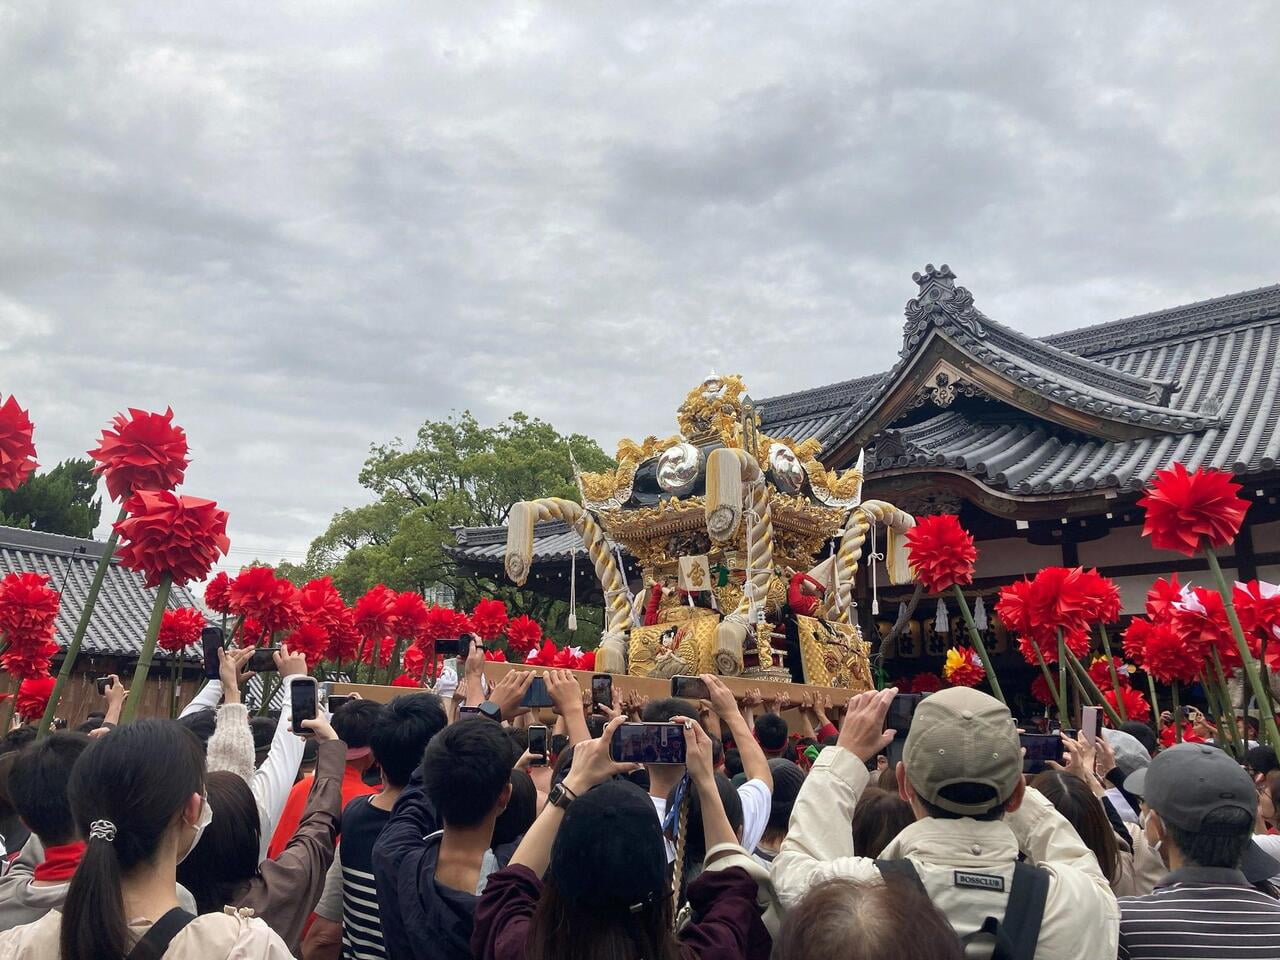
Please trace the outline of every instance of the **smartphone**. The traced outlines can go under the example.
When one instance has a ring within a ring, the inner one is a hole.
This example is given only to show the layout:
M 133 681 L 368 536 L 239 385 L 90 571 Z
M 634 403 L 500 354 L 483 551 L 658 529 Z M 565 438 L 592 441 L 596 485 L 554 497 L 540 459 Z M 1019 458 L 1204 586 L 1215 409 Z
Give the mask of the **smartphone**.
M 685 727 L 680 723 L 624 723 L 616 728 L 610 744 L 610 756 L 615 762 L 653 764 L 684 764 L 686 759 Z
M 531 725 L 528 729 L 528 752 L 533 756 L 532 765 L 539 766 L 545 766 L 548 762 L 548 728 L 544 725 Z
M 277 668 L 273 655 L 279 651 L 279 647 L 258 647 L 246 663 L 246 669 L 256 673 L 275 672 Z
M 290 689 L 292 720 L 291 728 L 294 733 L 306 735 L 311 732 L 300 725 L 302 721 L 316 718 L 318 707 L 318 688 L 317 681 L 310 677 L 294 677 Z
M 710 700 L 710 694 L 704 681 L 698 676 L 677 675 L 671 678 L 671 697 L 690 700 Z
M 521 702 L 522 706 L 534 708 L 551 707 L 554 703 L 547 690 L 544 679 L 540 676 L 535 676 L 527 690 Z
M 201 632 L 201 636 L 204 664 L 204 674 L 207 679 L 216 679 L 220 678 L 218 655 L 217 651 L 224 646 L 225 635 L 222 626 L 205 626 Z
M 1058 734 L 1035 734 L 1021 733 L 1020 738 L 1021 745 L 1025 750 L 1023 768 L 1025 774 L 1035 774 L 1048 769 L 1048 761 L 1063 762 L 1065 751 L 1063 742 Z
M 1079 727 L 1090 744 L 1094 744 L 1102 731 L 1102 712 L 1100 707 L 1090 706 L 1081 707 L 1081 714 Z
M 96 678 L 97 693 L 101 696 L 105 695 L 106 691 L 113 686 L 113 679 L 109 676 L 105 676 Z
M 447 657 L 456 656 L 465 661 L 471 649 L 471 644 L 476 640 L 472 634 L 464 634 L 456 638 L 444 638 L 436 641 L 435 650 L 436 654 Z
M 591 688 L 593 708 L 600 705 L 612 708 L 614 704 L 612 686 L 612 676 L 608 674 L 594 674 L 591 681 Z
M 331 694 L 327 700 L 327 707 L 330 714 L 336 713 L 338 709 L 355 698 L 353 695 Z
M 895 733 L 895 739 L 904 739 L 909 731 L 911 726 L 913 715 L 923 696 L 923 694 L 898 694 L 894 696 L 885 717 L 884 730 L 893 729 Z

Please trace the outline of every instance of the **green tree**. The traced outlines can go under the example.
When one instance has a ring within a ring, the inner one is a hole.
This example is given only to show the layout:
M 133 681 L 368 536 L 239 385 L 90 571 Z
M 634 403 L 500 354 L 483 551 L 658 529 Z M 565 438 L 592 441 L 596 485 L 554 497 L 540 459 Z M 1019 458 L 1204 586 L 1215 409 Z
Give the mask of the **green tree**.
M 100 521 L 102 500 L 96 496 L 98 479 L 92 475 L 93 462 L 88 459 L 71 458 L 45 472 L 34 474 L 27 482 L 15 490 L 0 491 L 0 524 L 82 538 L 91 538 Z
M 349 603 L 379 581 L 401 591 L 443 585 L 454 590 L 458 608 L 469 608 L 482 596 L 506 599 L 514 615 L 528 612 L 555 636 L 565 640 L 568 604 L 500 581 L 463 574 L 443 548 L 453 541 L 453 527 L 501 525 L 514 502 L 546 496 L 579 499 L 568 456 L 569 447 L 583 470 L 613 469 L 613 463 L 589 437 L 561 434 L 545 422 L 518 412 L 494 427 L 482 426 L 468 411 L 448 419 L 423 423 L 412 446 L 400 440 L 372 447 L 358 479 L 378 498 L 366 505 L 344 510 L 334 516 L 327 530 L 312 542 L 305 564 L 281 564 L 281 573 L 300 583 L 313 576 L 328 575 Z M 582 638 L 599 634 L 590 627 L 603 619 L 599 608 L 578 607 Z

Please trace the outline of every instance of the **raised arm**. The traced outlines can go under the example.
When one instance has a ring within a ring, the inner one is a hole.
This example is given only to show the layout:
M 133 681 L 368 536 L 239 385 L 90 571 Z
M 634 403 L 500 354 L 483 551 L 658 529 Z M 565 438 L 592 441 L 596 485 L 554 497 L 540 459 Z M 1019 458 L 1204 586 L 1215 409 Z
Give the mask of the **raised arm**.
M 591 739 L 583 711 L 581 690 L 572 672 L 568 670 L 550 670 L 545 673 L 546 686 L 555 706 L 556 711 L 564 721 L 570 746 Z
M 293 677 L 306 675 L 305 656 L 290 653 L 283 644 L 276 656 L 277 667 L 282 679 L 282 709 L 266 759 L 254 773 L 250 786 L 257 802 L 260 814 L 263 840 L 262 853 L 264 857 L 271 838 L 279 821 L 301 764 L 304 750 L 304 741 L 290 730 L 291 718 L 290 693 Z
M 771 792 L 774 781 L 768 761 L 751 728 L 739 710 L 733 694 L 720 678 L 711 674 L 704 674 L 700 677 L 706 685 L 710 694 L 712 707 L 732 737 L 741 758 L 744 773 L 748 779 L 762 781 Z
M 215 729 L 207 745 L 207 767 L 209 771 L 225 771 L 234 773 L 248 784 L 252 783 L 254 772 L 254 747 L 246 707 L 241 703 L 239 687 L 234 683 L 239 668 L 254 652 L 248 648 L 235 650 L 218 649 L 220 680 L 225 694 L 223 703 L 218 709 Z

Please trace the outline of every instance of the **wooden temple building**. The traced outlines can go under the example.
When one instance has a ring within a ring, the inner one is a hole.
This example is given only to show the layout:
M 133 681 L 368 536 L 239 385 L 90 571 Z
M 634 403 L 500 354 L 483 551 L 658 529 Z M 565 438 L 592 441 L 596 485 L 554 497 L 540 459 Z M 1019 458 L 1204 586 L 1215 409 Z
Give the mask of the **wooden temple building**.
M 864 498 L 886 500 L 915 514 L 956 513 L 978 541 L 977 579 L 969 593 L 971 607 L 981 598 L 987 637 L 1006 687 L 1025 692 L 1033 676 L 991 613 L 999 586 L 1050 565 L 1095 567 L 1120 585 L 1126 615 L 1139 613 L 1152 579 L 1176 571 L 1184 582 L 1209 583 L 1204 562 L 1154 550 L 1141 535 L 1142 511 L 1134 506 L 1152 472 L 1175 461 L 1233 471 L 1252 504 L 1233 555 L 1220 560 L 1239 579 L 1280 580 L 1280 284 L 1035 339 L 983 313 L 949 267 L 930 267 L 913 277 L 919 289 L 907 303 L 900 359 L 888 371 L 757 402 L 764 433 L 799 441 L 815 436 L 824 446 L 819 458 L 827 468 L 849 468 L 866 451 Z M 948 640 L 964 630 L 953 604 L 940 616 L 934 599 L 927 598 L 912 612 L 910 626 L 885 654 L 884 670 L 892 677 L 939 671 Z M 582 546 L 562 524 L 538 527 L 529 588 L 567 595 L 571 559 Z M 501 577 L 505 530 L 460 528 L 449 551 L 462 568 Z M 866 566 L 857 593 L 864 636 L 884 634 L 912 589 L 889 586 L 880 567 L 874 610 Z M 578 597 L 587 600 L 598 587 L 589 564 L 577 563 Z

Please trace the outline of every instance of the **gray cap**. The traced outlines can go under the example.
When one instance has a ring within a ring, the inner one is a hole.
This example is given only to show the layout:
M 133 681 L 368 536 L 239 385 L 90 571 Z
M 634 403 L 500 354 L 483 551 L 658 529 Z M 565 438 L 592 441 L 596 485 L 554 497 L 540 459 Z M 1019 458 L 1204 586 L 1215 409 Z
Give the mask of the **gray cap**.
M 1124 789 L 1139 796 L 1167 822 L 1188 831 L 1204 831 L 1203 819 L 1211 812 L 1222 809 L 1237 809 L 1247 812 L 1251 818 L 1256 815 L 1258 796 L 1253 782 L 1241 766 L 1219 748 L 1205 744 L 1184 743 L 1164 750 L 1151 761 L 1150 765 L 1125 778 Z
M 952 687 L 925 697 L 916 708 L 903 749 L 903 762 L 906 774 L 917 794 L 929 803 L 962 816 L 977 815 L 1010 798 L 1022 778 L 1023 762 L 1019 735 L 1008 708 L 997 699 L 967 687 Z M 944 795 L 946 788 L 958 784 L 977 784 L 990 788 L 990 797 L 979 802 L 963 803 Z
M 1104 728 L 1102 733 L 1114 752 L 1117 766 L 1126 777 L 1149 765 L 1151 758 L 1145 747 L 1133 736 L 1123 731 Z

